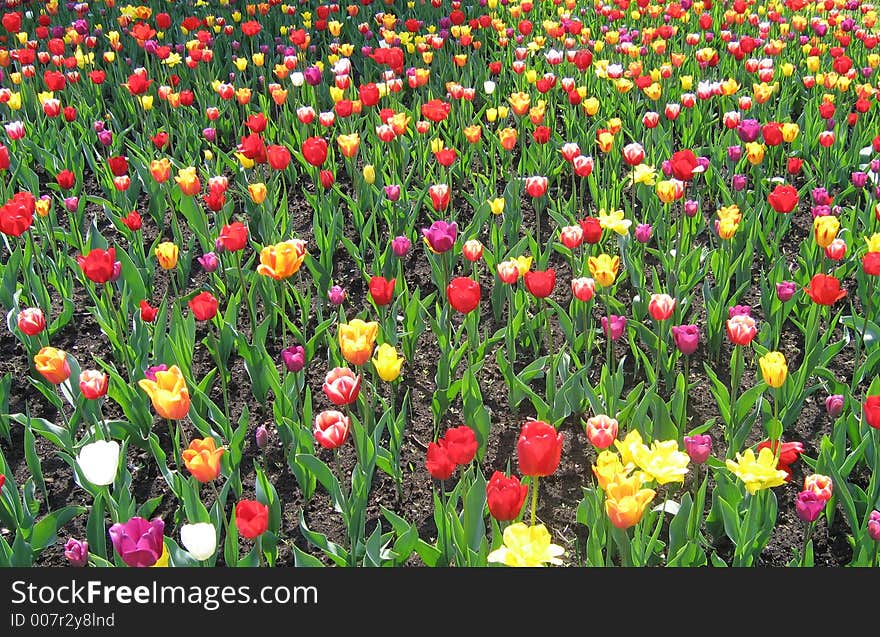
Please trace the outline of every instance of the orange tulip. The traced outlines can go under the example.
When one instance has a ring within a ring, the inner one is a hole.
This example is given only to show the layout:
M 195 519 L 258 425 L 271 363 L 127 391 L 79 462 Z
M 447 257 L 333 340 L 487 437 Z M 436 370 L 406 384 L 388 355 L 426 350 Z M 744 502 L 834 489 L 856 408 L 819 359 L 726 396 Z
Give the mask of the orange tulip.
M 51 383 L 57 385 L 63 382 L 69 378 L 71 371 L 67 359 L 67 355 L 65 351 L 51 347 L 44 347 L 34 356 L 34 362 L 36 370 Z
M 530 96 L 526 93 L 522 92 L 512 93 L 508 100 L 514 113 L 519 116 L 523 116 L 528 112 L 530 104 Z
M 162 183 L 166 181 L 170 178 L 170 171 L 171 165 L 169 159 L 165 158 L 157 160 L 152 160 L 150 163 L 150 171 L 152 176 L 157 183 Z
M 517 131 L 513 128 L 507 128 L 499 130 L 498 133 L 499 139 L 503 148 L 508 151 L 512 151 L 517 142 L 518 136 Z
M 290 277 L 299 270 L 307 253 L 305 242 L 299 239 L 291 239 L 274 245 L 270 245 L 263 248 L 260 255 L 260 264 L 257 268 L 257 273 L 279 280 Z
M 619 529 L 627 529 L 639 522 L 647 506 L 656 495 L 654 490 L 641 488 L 642 480 L 641 476 L 637 474 L 631 477 L 627 478 L 619 474 L 612 482 L 607 485 L 605 505 L 607 515 L 614 526 Z
M 216 479 L 221 474 L 221 460 L 226 450 L 222 447 L 217 448 L 214 439 L 210 437 L 193 440 L 187 449 L 182 452 L 182 458 L 187 469 L 199 482 L 206 483 Z
M 341 350 L 346 360 L 353 365 L 358 366 L 365 364 L 372 355 L 378 331 L 378 323 L 373 321 L 365 322 L 360 319 L 352 319 L 348 324 L 339 324 L 338 337 Z
M 141 379 L 138 384 L 150 397 L 154 408 L 159 416 L 167 419 L 178 420 L 184 418 L 189 410 L 190 398 L 181 370 L 175 365 L 166 370 L 155 372 L 155 380 Z
M 343 155 L 348 158 L 353 157 L 357 152 L 360 141 L 359 133 L 353 133 L 351 134 L 342 134 L 337 137 L 337 143 Z

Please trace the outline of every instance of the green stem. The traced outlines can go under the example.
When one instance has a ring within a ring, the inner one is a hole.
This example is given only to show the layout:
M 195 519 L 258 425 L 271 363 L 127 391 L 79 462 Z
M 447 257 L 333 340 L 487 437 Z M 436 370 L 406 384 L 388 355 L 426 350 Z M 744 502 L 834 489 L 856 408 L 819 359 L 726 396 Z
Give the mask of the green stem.
M 226 514 L 225 505 L 222 501 L 214 479 L 208 484 L 210 484 L 222 521 L 226 535 L 228 536 L 229 532 L 228 521 Z
M 808 523 L 805 529 L 801 553 L 800 563 L 800 567 L 805 567 L 805 556 L 808 544 L 812 535 L 815 525 L 815 521 Z
M 532 490 L 531 505 L 530 522 L 530 526 L 534 526 L 536 521 L 537 507 L 538 496 L 539 486 L 539 477 L 535 475 L 532 479 Z

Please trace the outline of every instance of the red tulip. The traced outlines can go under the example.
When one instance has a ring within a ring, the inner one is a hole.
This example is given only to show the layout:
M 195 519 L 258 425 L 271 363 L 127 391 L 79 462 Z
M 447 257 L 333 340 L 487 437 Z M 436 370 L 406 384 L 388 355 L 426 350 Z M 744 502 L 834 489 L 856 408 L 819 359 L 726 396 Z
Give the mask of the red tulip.
M 273 169 L 278 171 L 286 169 L 290 163 L 291 157 L 290 151 L 286 147 L 278 145 L 270 145 L 267 149 L 267 160 L 269 164 Z
M 445 439 L 441 439 L 436 443 L 432 442 L 428 444 L 425 466 L 432 478 L 439 480 L 445 480 L 450 478 L 457 465 L 450 459 L 446 445 Z
M 72 188 L 75 184 L 76 178 L 73 172 L 66 169 L 59 172 L 56 176 L 56 181 L 60 188 L 64 190 L 68 190 Z
M 107 374 L 97 370 L 88 369 L 82 371 L 80 377 L 79 385 L 82 395 L 88 400 L 95 400 L 106 395 L 108 388 L 109 378 Z
M 319 180 L 322 186 L 325 190 L 331 188 L 335 182 L 335 178 L 332 172 L 328 170 L 321 170 L 319 174 Z
M 307 162 L 312 165 L 318 167 L 324 164 L 327 158 L 328 147 L 326 142 L 323 138 L 317 137 L 310 137 L 303 142 L 302 147 L 302 153 Z
M 672 315 L 675 309 L 677 300 L 666 294 L 652 294 L 648 308 L 651 315 L 655 320 L 660 321 L 669 319 Z
M 557 432 L 555 428 L 547 422 L 535 420 L 529 420 L 523 425 L 517 444 L 517 452 L 520 470 L 523 475 L 545 477 L 554 473 L 560 461 L 563 443 L 563 434 Z
M 480 284 L 468 277 L 456 277 L 447 285 L 447 297 L 450 304 L 455 310 L 463 314 L 467 314 L 477 308 L 480 302 L 481 294 Z
M 546 298 L 552 293 L 556 280 L 555 270 L 552 267 L 544 271 L 529 271 L 524 276 L 525 285 L 529 292 L 537 298 Z
M 235 521 L 237 529 L 240 535 L 249 539 L 254 539 L 265 533 L 268 528 L 269 516 L 269 510 L 267 506 L 255 500 L 242 500 L 237 503 L 235 510 Z
M 880 395 L 876 395 L 872 396 L 868 396 L 866 400 L 863 404 L 866 422 L 873 428 L 880 429 Z
M 133 232 L 139 230 L 142 226 L 142 219 L 139 213 L 135 209 L 126 216 L 121 218 L 121 220 L 126 227 Z
M 149 305 L 149 303 L 145 300 L 141 300 L 139 304 L 141 320 L 148 323 L 155 321 L 158 313 L 158 308 Z
M 522 484 L 521 480 L 512 476 L 508 477 L 499 471 L 495 471 L 488 482 L 486 488 L 487 503 L 491 515 L 498 521 L 511 521 L 518 517 L 522 509 L 529 490 L 528 485 Z
M 90 251 L 88 255 L 81 255 L 77 257 L 77 261 L 83 272 L 87 278 L 96 283 L 103 284 L 110 280 L 114 277 L 115 255 L 115 249 L 111 247 L 107 250 L 96 248 Z
M 209 292 L 205 291 L 192 298 L 188 304 L 195 318 L 200 321 L 212 320 L 217 313 L 219 305 L 218 300 Z
M 450 193 L 449 186 L 445 184 L 437 184 L 429 186 L 428 193 L 435 211 L 442 211 L 446 209 L 450 202 Z
M 579 222 L 579 224 L 583 231 L 583 237 L 585 243 L 592 244 L 597 244 L 601 239 L 603 230 L 601 226 L 598 218 L 592 217 L 587 217 Z
M 682 181 L 688 181 L 692 180 L 695 172 L 697 171 L 698 165 L 697 159 L 692 150 L 686 149 L 677 152 L 673 154 L 670 160 L 670 166 L 674 177 Z
M 254 133 L 261 133 L 266 129 L 268 121 L 264 114 L 260 113 L 249 115 L 249 117 L 245 120 L 245 125 Z
M 869 252 L 864 255 L 862 262 L 863 269 L 866 274 L 873 276 L 880 276 L 880 252 Z
M 463 465 L 470 463 L 475 457 L 478 447 L 478 443 L 474 430 L 465 425 L 448 429 L 444 437 L 446 444 L 446 449 L 449 459 L 456 464 Z
M 815 303 L 822 305 L 831 305 L 846 296 L 847 291 L 841 289 L 840 282 L 836 277 L 823 274 L 817 274 L 812 277 L 809 286 L 804 288 L 806 292 Z
M 388 305 L 392 300 L 395 288 L 396 278 L 388 280 L 381 276 L 373 276 L 369 283 L 369 292 L 376 305 L 381 306 Z
M 526 192 L 533 198 L 538 198 L 546 194 L 548 187 L 548 181 L 547 177 L 541 176 L 532 176 L 525 179 L 525 186 Z
M 116 156 L 108 158 L 107 162 L 112 174 L 117 177 L 127 175 L 129 169 L 127 158 L 123 156 Z
M 46 327 L 46 321 L 43 311 L 39 308 L 26 308 L 19 313 L 17 320 L 18 327 L 22 332 L 28 336 L 34 336 L 42 332 Z
M 241 222 L 236 221 L 231 224 L 224 225 L 221 229 L 218 239 L 218 241 L 226 251 L 234 252 L 242 249 L 247 245 L 248 233 L 248 228 Z
M 768 196 L 768 202 L 775 211 L 779 213 L 790 213 L 796 208 L 799 202 L 799 198 L 797 189 L 790 185 L 780 185 L 776 186 L 772 192 Z

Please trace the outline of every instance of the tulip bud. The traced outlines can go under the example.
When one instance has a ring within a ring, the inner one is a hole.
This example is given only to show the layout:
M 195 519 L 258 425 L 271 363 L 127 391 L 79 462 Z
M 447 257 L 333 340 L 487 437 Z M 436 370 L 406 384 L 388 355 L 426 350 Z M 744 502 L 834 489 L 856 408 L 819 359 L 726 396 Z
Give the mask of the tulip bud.
M 296 345 L 287 348 L 281 352 L 282 360 L 289 372 L 293 373 L 301 371 L 305 365 L 305 351 L 302 345 Z
M 652 227 L 650 224 L 646 224 L 642 223 L 637 226 L 634 235 L 637 241 L 641 243 L 646 243 L 651 240 L 652 232 Z
M 204 270 L 209 273 L 216 271 L 219 265 L 219 260 L 217 256 L 214 252 L 208 252 L 197 258 L 197 260 Z
M 217 532 L 212 523 L 204 523 L 187 524 L 183 525 L 180 530 L 181 542 L 186 550 L 198 561 L 206 560 L 213 556 L 216 550 L 217 544 Z
M 591 443 L 599 450 L 605 449 L 612 445 L 617 437 L 619 425 L 617 420 L 606 415 L 601 414 L 588 419 L 585 424 L 587 437 Z
M 828 395 L 825 401 L 825 406 L 827 414 L 832 418 L 836 418 L 840 416 L 843 411 L 845 400 L 844 396 L 839 394 Z
M 797 284 L 792 281 L 783 281 L 776 284 L 776 293 L 780 301 L 785 302 L 789 301 L 794 295 L 797 290 Z
M 257 427 L 255 434 L 255 440 L 256 444 L 259 449 L 264 449 L 268 445 L 269 439 L 269 434 L 267 429 L 264 424 Z
M 826 504 L 812 491 L 806 490 L 800 492 L 797 497 L 796 506 L 796 511 L 799 518 L 803 521 L 808 523 L 813 522 L 818 518 Z
M 404 257 L 408 252 L 411 246 L 411 242 L 409 238 L 401 235 L 393 239 L 391 243 L 393 253 L 399 258 Z
M 711 436 L 706 433 L 701 435 L 686 436 L 684 439 L 685 449 L 692 462 L 696 464 L 701 464 L 705 463 L 711 454 L 712 444 Z
M 87 541 L 70 538 L 66 543 L 64 547 L 64 553 L 65 557 L 73 567 L 85 567 L 88 563 L 89 546 Z
M 77 457 L 76 462 L 85 478 L 91 483 L 97 486 L 105 486 L 113 483 L 119 466 L 120 450 L 119 444 L 115 441 L 98 440 L 83 447 Z
M 609 328 L 609 317 L 603 316 L 601 319 L 601 324 L 603 332 L 606 336 L 610 336 L 611 340 L 617 340 L 622 337 L 625 331 L 627 321 L 626 317 L 615 315 L 610 315 L 610 331 Z
M 22 332 L 28 336 L 34 336 L 42 332 L 46 327 L 46 321 L 43 311 L 39 308 L 27 308 L 22 310 L 18 317 L 17 322 L 18 327 Z
M 873 510 L 870 515 L 867 527 L 868 529 L 869 537 L 876 542 L 880 542 L 880 511 L 876 510 Z
M 328 297 L 332 305 L 340 305 L 345 302 L 346 296 L 346 291 L 340 285 L 335 285 L 331 287 L 328 293 Z

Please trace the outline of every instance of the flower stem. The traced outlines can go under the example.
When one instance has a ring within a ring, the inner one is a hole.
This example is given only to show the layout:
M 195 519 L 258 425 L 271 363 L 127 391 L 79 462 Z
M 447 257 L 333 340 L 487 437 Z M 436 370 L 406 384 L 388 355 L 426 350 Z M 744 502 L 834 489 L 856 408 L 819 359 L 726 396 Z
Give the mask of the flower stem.
M 531 502 L 530 525 L 534 526 L 536 521 L 537 507 L 538 496 L 539 486 L 539 477 L 535 475 L 532 479 L 532 493 Z

